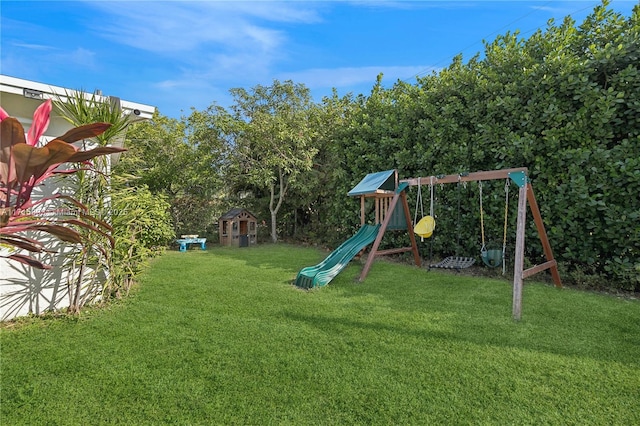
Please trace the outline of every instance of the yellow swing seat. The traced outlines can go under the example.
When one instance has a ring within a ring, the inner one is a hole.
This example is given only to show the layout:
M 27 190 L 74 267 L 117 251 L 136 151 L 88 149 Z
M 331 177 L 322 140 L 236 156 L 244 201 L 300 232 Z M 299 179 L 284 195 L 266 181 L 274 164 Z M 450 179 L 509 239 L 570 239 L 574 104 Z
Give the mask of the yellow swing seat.
M 435 228 L 435 219 L 431 216 L 425 216 L 418 222 L 414 228 L 414 233 L 423 238 L 427 238 L 431 237 L 433 232 Z

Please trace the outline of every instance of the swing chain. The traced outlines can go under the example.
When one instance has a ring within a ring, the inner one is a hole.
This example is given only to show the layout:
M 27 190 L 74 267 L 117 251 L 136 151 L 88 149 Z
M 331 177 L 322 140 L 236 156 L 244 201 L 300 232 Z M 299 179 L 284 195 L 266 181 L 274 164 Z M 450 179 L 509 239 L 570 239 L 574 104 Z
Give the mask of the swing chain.
M 429 215 L 434 218 L 435 218 L 434 213 L 434 187 L 433 176 L 431 176 L 430 179 L 430 185 L 429 183 L 430 191 L 430 210 Z
M 502 258 L 503 268 L 502 273 L 505 274 L 506 270 L 506 258 L 505 254 L 506 251 L 507 237 L 508 215 L 509 197 L 510 180 L 508 177 L 505 181 L 505 201 L 504 220 L 503 237 Z
M 424 216 L 423 207 L 423 203 L 421 187 L 421 179 L 419 176 L 418 181 L 418 189 L 416 201 L 416 205 L 414 217 L 414 221 L 413 226 L 415 227 L 417 223 L 418 205 L 419 202 L 420 206 L 421 216 Z
M 421 219 L 425 217 L 424 214 L 423 200 L 422 189 L 422 179 L 420 176 L 418 179 L 418 189 L 416 201 L 416 205 L 414 217 L 414 228 L 418 223 L 417 215 L 418 213 L 418 202 L 420 206 Z M 433 176 L 431 176 L 429 186 L 430 184 L 430 216 L 433 217 L 433 206 L 434 202 L 433 183 Z M 424 242 L 424 238 L 425 237 L 421 236 L 421 242 Z
M 484 226 L 484 220 L 483 215 L 484 217 L 483 206 L 483 195 L 482 190 L 483 188 L 482 181 L 478 181 L 479 193 L 480 212 L 481 226 L 481 236 L 482 240 L 481 253 L 485 251 L 486 251 L 485 237 Z
M 510 182 L 508 178 L 505 181 L 505 199 L 504 218 L 503 235 L 502 258 L 502 273 L 505 274 L 506 272 L 506 250 L 507 238 L 508 216 L 509 196 L 509 192 Z M 481 253 L 486 251 L 485 235 L 484 228 L 483 192 L 482 191 L 483 188 L 482 181 L 478 181 L 479 191 L 480 216 L 481 220 L 481 228 L 482 242 Z

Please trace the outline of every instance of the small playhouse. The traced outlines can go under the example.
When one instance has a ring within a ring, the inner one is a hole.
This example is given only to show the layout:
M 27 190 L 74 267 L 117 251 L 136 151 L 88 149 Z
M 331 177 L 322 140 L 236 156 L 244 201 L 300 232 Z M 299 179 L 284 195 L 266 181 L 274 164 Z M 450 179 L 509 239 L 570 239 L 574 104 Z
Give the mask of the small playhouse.
M 242 208 L 233 208 L 219 218 L 219 226 L 220 244 L 223 246 L 247 247 L 257 243 L 257 220 L 255 216 L 247 210 Z

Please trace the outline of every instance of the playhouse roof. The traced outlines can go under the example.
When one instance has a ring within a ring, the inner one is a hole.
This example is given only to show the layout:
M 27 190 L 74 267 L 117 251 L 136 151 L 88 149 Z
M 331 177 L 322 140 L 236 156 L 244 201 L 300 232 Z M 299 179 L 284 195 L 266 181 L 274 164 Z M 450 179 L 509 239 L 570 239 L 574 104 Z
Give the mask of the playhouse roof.
M 255 215 L 243 208 L 233 208 L 223 215 L 222 215 L 220 219 L 223 220 L 227 220 L 232 219 L 236 217 L 240 214 L 244 212 L 245 212 L 251 216 L 255 219 Z
M 395 191 L 395 169 L 385 171 L 367 174 L 357 185 L 348 192 L 348 196 L 356 196 L 375 192 L 378 190 L 384 190 Z

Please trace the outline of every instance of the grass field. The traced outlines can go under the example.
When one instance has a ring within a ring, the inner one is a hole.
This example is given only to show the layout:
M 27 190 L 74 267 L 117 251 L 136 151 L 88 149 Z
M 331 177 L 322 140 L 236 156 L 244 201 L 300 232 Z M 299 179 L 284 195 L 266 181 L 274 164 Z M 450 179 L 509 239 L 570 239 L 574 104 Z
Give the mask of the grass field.
M 521 322 L 511 320 L 511 287 L 507 280 L 457 275 L 377 260 L 364 284 L 353 283 L 363 265 L 355 261 L 327 287 L 310 291 L 298 290 L 290 284 L 299 268 L 317 263 L 325 255 L 317 250 L 286 245 L 267 245 L 242 249 L 212 248 L 206 251 L 170 252 L 155 260 L 131 298 L 102 310 L 89 310 L 75 319 L 29 320 L 0 329 L 1 358 L 0 425 L 77 425 L 100 424 L 142 425 L 283 424 L 497 424 L 524 424 L 623 425 L 640 424 L 640 305 L 639 301 L 554 287 L 526 281 Z

